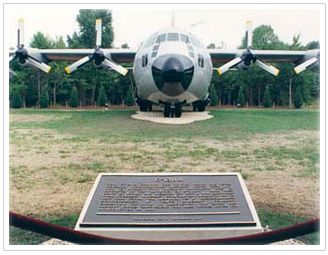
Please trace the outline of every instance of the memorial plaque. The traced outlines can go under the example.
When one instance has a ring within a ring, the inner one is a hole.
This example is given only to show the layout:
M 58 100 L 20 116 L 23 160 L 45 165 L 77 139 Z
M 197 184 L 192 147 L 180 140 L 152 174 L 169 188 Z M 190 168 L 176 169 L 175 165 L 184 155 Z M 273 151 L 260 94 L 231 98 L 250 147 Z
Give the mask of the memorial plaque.
M 201 175 L 189 174 L 168 174 L 164 175 L 148 174 L 146 175 L 102 175 L 91 197 L 91 199 L 79 224 L 80 227 L 136 227 L 140 226 L 153 227 L 169 227 L 212 226 L 223 227 L 246 226 L 255 226 L 257 223 L 251 210 L 240 181 L 239 175 L 233 174 Z

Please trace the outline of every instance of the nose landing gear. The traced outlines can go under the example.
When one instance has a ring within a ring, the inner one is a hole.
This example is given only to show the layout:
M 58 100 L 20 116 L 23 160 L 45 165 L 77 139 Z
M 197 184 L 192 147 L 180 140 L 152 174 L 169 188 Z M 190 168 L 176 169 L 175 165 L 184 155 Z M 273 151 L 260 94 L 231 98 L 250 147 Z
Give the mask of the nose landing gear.
M 173 117 L 180 118 L 182 114 L 182 104 L 180 103 L 174 104 L 174 105 L 169 103 L 165 103 L 164 105 L 163 114 L 165 118 L 169 117 Z

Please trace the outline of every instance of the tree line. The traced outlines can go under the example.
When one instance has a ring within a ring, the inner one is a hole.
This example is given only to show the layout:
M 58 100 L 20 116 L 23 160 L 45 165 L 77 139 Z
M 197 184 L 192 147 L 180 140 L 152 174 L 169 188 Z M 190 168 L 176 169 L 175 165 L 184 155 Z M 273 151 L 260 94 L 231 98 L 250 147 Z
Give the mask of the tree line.
M 92 64 L 86 65 L 70 75 L 65 74 L 64 69 L 69 63 L 65 61 L 53 61 L 48 64 L 53 68 L 49 74 L 45 74 L 40 71 L 28 67 L 21 68 L 19 64 L 14 62 L 11 67 L 15 74 L 10 81 L 10 102 L 12 108 L 29 107 L 38 107 L 42 108 L 53 107 L 71 107 L 104 106 L 108 104 L 117 105 L 134 105 L 133 78 L 130 73 L 124 77 L 112 71 L 99 70 Z M 273 63 L 280 71 L 279 77 L 275 77 L 254 65 L 247 71 L 230 71 L 221 76 L 214 72 L 210 89 L 211 105 L 256 106 L 266 107 L 279 106 L 294 106 L 298 108 L 305 104 L 309 104 L 320 97 L 319 72 L 306 71 L 298 75 L 293 74 L 293 63 Z M 67 36 L 66 41 L 61 37 L 54 39 L 50 38 L 39 32 L 33 36 L 29 47 L 43 49 L 84 48 L 95 48 L 95 20 L 101 17 L 103 26 L 102 41 L 102 48 L 112 48 L 114 36 L 111 10 L 80 10 L 76 18 L 79 25 L 79 31 Z M 300 35 L 294 35 L 292 44 L 287 44 L 281 41 L 269 25 L 261 25 L 253 30 L 253 49 L 289 50 L 303 50 L 319 48 L 319 44 L 316 40 L 304 46 L 300 43 Z M 246 43 L 245 36 L 241 41 L 241 48 L 245 48 Z M 215 44 L 211 43 L 207 48 L 215 48 Z M 120 47 L 129 48 L 126 43 Z

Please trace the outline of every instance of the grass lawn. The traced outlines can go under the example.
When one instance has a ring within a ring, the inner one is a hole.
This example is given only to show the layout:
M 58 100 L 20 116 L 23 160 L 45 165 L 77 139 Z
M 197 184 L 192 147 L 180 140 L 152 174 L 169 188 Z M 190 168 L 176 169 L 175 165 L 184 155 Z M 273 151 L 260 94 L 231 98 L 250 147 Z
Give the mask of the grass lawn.
M 319 211 L 319 112 L 315 110 L 298 110 L 234 109 L 212 110 L 213 119 L 184 125 L 169 125 L 153 123 L 132 119 L 133 110 L 36 110 L 10 110 L 10 208 L 14 211 L 69 226 L 73 226 L 97 175 L 102 172 L 240 172 L 244 178 L 263 224 L 275 228 L 290 223 L 317 216 Z M 11 243 L 37 243 L 45 238 L 11 228 Z M 307 243 L 317 243 L 317 238 L 312 236 L 305 239 Z

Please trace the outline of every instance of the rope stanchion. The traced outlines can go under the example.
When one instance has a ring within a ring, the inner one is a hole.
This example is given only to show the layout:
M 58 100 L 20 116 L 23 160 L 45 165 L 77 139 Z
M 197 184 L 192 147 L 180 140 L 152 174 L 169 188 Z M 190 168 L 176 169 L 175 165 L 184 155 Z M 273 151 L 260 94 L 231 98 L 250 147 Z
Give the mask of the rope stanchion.
M 223 245 L 240 244 L 244 245 L 267 244 L 292 238 L 308 234 L 319 231 L 320 219 L 315 219 L 302 223 L 286 227 L 276 230 L 249 235 L 237 237 L 214 239 L 192 240 L 181 240 L 159 241 L 138 240 L 113 238 L 77 231 L 70 228 L 60 226 L 42 221 L 37 219 L 11 212 L 9 213 L 10 219 L 10 225 L 16 227 L 66 241 L 80 244 L 89 245 L 93 244 L 100 245 L 108 244 L 113 245 L 187 245 Z

